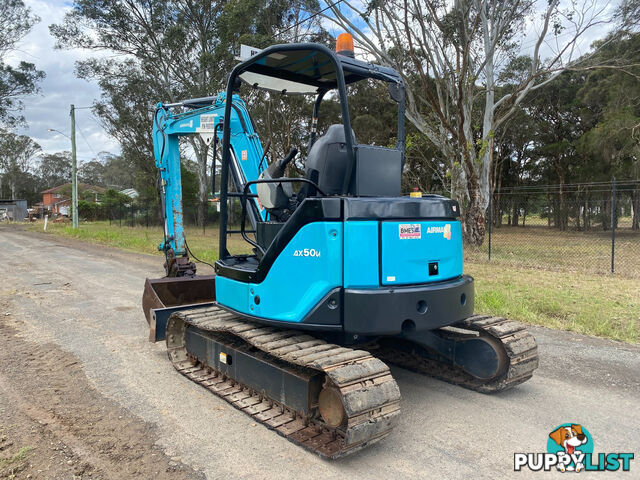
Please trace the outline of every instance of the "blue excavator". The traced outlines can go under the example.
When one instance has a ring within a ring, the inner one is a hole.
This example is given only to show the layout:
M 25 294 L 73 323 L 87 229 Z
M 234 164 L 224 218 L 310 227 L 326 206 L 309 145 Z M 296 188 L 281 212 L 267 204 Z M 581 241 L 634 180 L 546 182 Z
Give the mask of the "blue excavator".
M 146 280 L 142 304 L 150 329 L 150 341 L 165 341 L 169 357 L 176 369 L 267 427 L 323 457 L 334 458 L 353 453 L 389 435 L 400 413 L 400 391 L 386 363 L 390 363 L 484 393 L 508 389 L 529 379 L 538 365 L 536 341 L 521 324 L 506 319 L 474 314 L 474 279 L 464 274 L 459 203 L 445 197 L 414 192 L 403 196 L 401 186 L 405 151 L 405 95 L 403 79 L 395 70 L 354 58 L 352 37 L 345 33 L 338 38 L 336 51 L 311 43 L 275 45 L 263 50 L 236 66 L 229 75 L 227 89 L 216 96 L 157 105 L 153 128 L 154 153 L 161 180 L 164 238 L 159 248 L 165 253 L 166 278 Z M 196 136 L 214 150 L 213 190 L 215 194 L 216 150 L 221 152 L 219 195 L 219 258 L 215 263 L 215 275 L 197 275 L 183 227 L 179 137 Z M 261 143 L 245 103 L 239 96 L 241 90 L 266 90 L 272 95 L 308 95 L 314 103 L 303 176 L 286 177 L 287 166 L 299 153 L 293 148 L 286 157 L 267 160 L 268 147 Z M 348 84 L 376 81 L 385 83 L 397 109 L 397 144 L 393 148 L 358 143 L 351 126 L 348 102 Z M 324 97 L 340 103 L 341 123 L 332 125 L 319 135 L 318 122 Z M 248 254 L 230 254 L 227 239 L 238 234 L 246 241 Z M 239 225 L 229 224 L 228 201 L 239 201 L 242 207 Z

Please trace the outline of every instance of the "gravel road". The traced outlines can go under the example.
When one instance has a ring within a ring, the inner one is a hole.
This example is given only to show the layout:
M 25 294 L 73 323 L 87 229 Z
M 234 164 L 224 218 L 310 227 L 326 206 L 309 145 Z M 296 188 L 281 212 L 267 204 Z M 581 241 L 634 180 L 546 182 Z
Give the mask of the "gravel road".
M 305 478 L 339 479 L 470 478 L 503 478 L 512 477 L 514 452 L 545 452 L 548 433 L 559 424 L 572 421 L 587 427 L 595 439 L 595 452 L 640 452 L 640 347 L 537 327 L 531 329 L 539 343 L 541 366 L 532 380 L 512 390 L 489 396 L 466 390 L 398 368 L 391 368 L 402 392 L 402 418 L 391 436 L 361 453 L 333 462 L 322 460 L 283 439 L 176 372 L 166 358 L 164 345 L 147 342 L 148 328 L 140 307 L 144 278 L 162 276 L 161 258 L 122 252 L 118 250 L 2 227 L 0 231 L 0 247 L 4 259 L 0 281 L 0 456 L 19 446 L 33 446 L 17 478 L 89 478 L 203 478 L 216 479 Z M 557 474 L 519 472 L 522 478 L 539 478 Z M 586 477 L 611 478 L 618 475 L 584 472 Z M 631 461 L 631 479 L 640 466 Z

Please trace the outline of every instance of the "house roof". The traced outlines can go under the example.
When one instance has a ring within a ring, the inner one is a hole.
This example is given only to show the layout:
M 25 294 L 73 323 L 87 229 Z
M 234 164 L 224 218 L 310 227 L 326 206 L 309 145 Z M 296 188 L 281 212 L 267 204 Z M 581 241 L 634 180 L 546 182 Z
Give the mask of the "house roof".
M 131 188 L 126 189 L 122 190 L 121 189 L 120 193 L 128 196 L 133 199 L 137 198 L 138 197 L 138 193 L 135 189 Z
M 105 188 L 84 183 L 78 183 L 78 189 L 85 191 L 93 191 L 97 193 L 103 193 L 107 190 Z M 66 187 L 71 185 L 71 182 L 70 182 L 45 190 L 41 192 L 42 194 L 49 193 L 55 193 L 65 188 Z

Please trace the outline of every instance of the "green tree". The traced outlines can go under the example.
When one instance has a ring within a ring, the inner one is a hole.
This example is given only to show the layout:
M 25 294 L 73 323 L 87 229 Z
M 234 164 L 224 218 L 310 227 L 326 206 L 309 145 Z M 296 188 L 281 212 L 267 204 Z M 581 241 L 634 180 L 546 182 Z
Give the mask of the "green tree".
M 83 163 L 79 168 L 79 177 L 80 181 L 93 185 L 122 190 L 126 188 L 133 188 L 135 184 L 136 170 L 129 160 L 122 155 L 116 155 L 106 152 L 100 152 L 93 160 Z
M 159 101 L 174 102 L 187 98 L 212 95 L 224 88 L 226 76 L 236 61 L 234 57 L 241 42 L 261 48 L 275 42 L 276 34 L 287 25 L 292 25 L 305 13 L 298 5 L 317 6 L 317 0 L 308 0 L 292 2 L 283 0 L 245 0 L 233 2 L 204 0 L 142 1 L 121 1 L 77 0 L 62 24 L 49 27 L 59 47 L 113 52 L 118 55 L 88 59 L 78 63 L 78 76 L 97 81 L 102 91 L 102 100 L 95 105 L 95 111 L 101 118 L 108 132 L 121 143 L 123 157 L 136 168 L 135 186 L 144 198 L 155 197 L 156 171 L 153 159 L 151 128 L 155 104 Z M 192 152 L 197 165 L 201 219 L 205 210 L 210 182 L 208 176 L 209 148 L 196 136 L 189 138 L 185 153 Z M 318 29 L 317 20 L 290 30 L 280 38 L 285 41 Z
M 97 160 L 92 160 L 83 163 L 78 169 L 78 177 L 79 181 L 93 185 L 103 186 L 105 185 L 104 180 L 105 165 L 101 162 Z
M 70 152 L 59 152 L 51 154 L 44 154 L 40 156 L 40 163 L 38 171 L 44 189 L 52 188 L 71 181 L 72 173 L 72 161 Z
M 7 196 L 12 199 L 17 199 L 22 196 L 32 193 L 36 186 L 31 173 L 35 157 L 40 151 L 40 146 L 29 137 L 22 135 L 17 135 L 8 131 L 0 130 L 0 197 Z
M 602 24 L 602 8 L 594 4 L 561 6 L 559 0 L 551 0 L 543 5 L 532 1 L 508 0 L 465 0 L 456 2 L 389 0 L 365 2 L 364 7 L 348 2 L 333 5 L 327 17 L 355 34 L 359 46 L 375 57 L 378 62 L 392 66 L 403 75 L 407 88 L 407 119 L 436 146 L 450 163 L 454 196 L 460 200 L 463 207 L 463 227 L 465 239 L 472 245 L 482 244 L 485 235 L 484 218 L 489 199 L 491 162 L 495 135 L 519 108 L 525 98 L 537 89 L 553 81 L 563 70 L 574 65 L 577 42 L 594 26 Z M 535 40 L 528 46 L 531 50 L 531 60 L 511 90 L 497 97 L 502 71 L 521 50 L 523 33 L 531 24 L 531 18 L 537 23 Z M 542 58 L 542 45 L 555 46 L 547 59 Z
M 579 140 L 577 147 L 582 157 L 590 160 L 588 168 L 594 179 L 609 180 L 613 175 L 620 179 L 640 181 L 640 33 L 626 32 L 622 35 L 610 36 L 602 41 L 599 53 L 592 60 L 594 66 L 614 60 L 619 64 L 619 68 L 595 69 L 585 76 L 584 84 L 577 94 L 579 103 L 583 107 L 584 115 L 590 119 L 590 127 Z M 627 189 L 633 212 L 632 228 L 636 230 L 640 229 L 640 184 L 634 188 Z
M 14 51 L 17 45 L 39 19 L 21 0 L 3 0 L 0 4 L 0 125 L 10 126 L 23 122 L 23 118 L 18 114 L 23 107 L 22 99 L 26 96 L 38 92 L 38 82 L 44 78 L 44 72 L 37 70 L 34 64 L 22 61 L 15 66 L 5 63 L 7 55 Z
M 81 78 L 97 79 L 103 91 L 103 100 L 96 108 L 109 132 L 121 142 L 124 154 L 149 174 L 153 171 L 151 132 L 153 103 L 161 100 L 172 102 L 185 98 L 206 95 L 216 90 L 224 75 L 215 62 L 215 52 L 218 42 L 214 26 L 224 3 L 198 0 L 166 1 L 124 1 L 104 2 L 96 0 L 78 0 L 61 25 L 51 25 L 51 31 L 61 48 L 82 48 L 95 51 L 106 50 L 122 55 L 125 59 L 95 58 L 80 62 L 78 69 Z M 201 201 L 206 201 L 208 147 L 194 136 L 190 141 L 199 165 Z

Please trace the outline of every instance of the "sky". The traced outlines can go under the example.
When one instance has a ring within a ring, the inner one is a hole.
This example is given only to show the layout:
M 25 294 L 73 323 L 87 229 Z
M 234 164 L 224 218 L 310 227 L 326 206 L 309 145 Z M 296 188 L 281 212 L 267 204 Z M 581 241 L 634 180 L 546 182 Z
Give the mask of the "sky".
M 36 64 L 37 68 L 46 72 L 46 78 L 41 84 L 41 93 L 24 99 L 25 109 L 23 113 L 28 123 L 28 128 L 20 129 L 19 133 L 31 136 L 42 148 L 46 154 L 70 149 L 70 140 L 62 134 L 47 131 L 51 128 L 59 130 L 66 135 L 70 135 L 70 121 L 69 112 L 70 104 L 80 107 L 90 107 L 100 96 L 100 88 L 95 84 L 76 78 L 75 73 L 75 62 L 97 54 L 80 50 L 58 50 L 54 48 L 55 41 L 49 33 L 49 25 L 61 22 L 65 14 L 71 7 L 71 2 L 64 0 L 25 0 L 26 4 L 42 19 L 21 42 L 17 51 L 8 60 L 11 64 L 23 59 Z M 118 143 L 108 135 L 88 108 L 76 110 L 76 121 L 77 129 L 76 142 L 79 162 L 84 162 L 92 159 L 101 151 L 119 153 L 120 149 Z M 581 53 L 587 50 L 592 41 L 605 35 L 609 27 L 596 27 L 587 34 L 581 43 Z M 615 0 L 579 0 L 578 5 L 591 5 L 597 9 L 606 4 L 610 4 L 603 16 L 610 16 Z M 528 26 L 523 43 L 524 49 L 531 49 L 535 40 L 536 23 L 534 19 Z M 324 19 L 323 24 L 330 29 L 331 33 L 337 35 L 341 31 Z M 547 46 L 549 53 L 554 49 Z M 361 0 L 354 0 L 356 6 Z M 543 4 L 546 0 L 537 0 Z
M 66 11 L 70 9 L 70 2 L 59 0 L 24 0 L 26 4 L 42 19 L 21 42 L 18 50 L 8 62 L 22 60 L 34 63 L 38 69 L 46 72 L 46 77 L 40 85 L 42 93 L 24 99 L 25 109 L 22 113 L 28 124 L 28 128 L 20 129 L 19 133 L 32 137 L 42 148 L 45 153 L 52 153 L 71 149 L 70 140 L 61 134 L 47 131 L 50 127 L 70 136 L 70 105 L 77 107 L 87 107 L 100 97 L 100 88 L 95 84 L 76 78 L 75 73 L 75 62 L 95 54 L 79 50 L 54 50 L 55 39 L 49 34 L 49 24 L 61 22 Z M 89 109 L 77 109 L 76 114 L 76 141 L 78 162 L 84 162 L 92 159 L 101 151 L 116 153 L 121 152 L 118 143 L 106 133 Z

